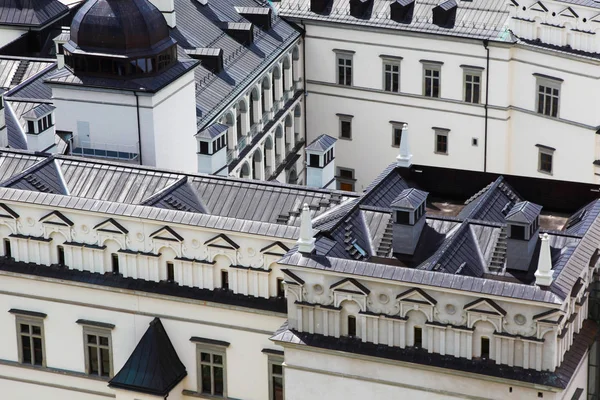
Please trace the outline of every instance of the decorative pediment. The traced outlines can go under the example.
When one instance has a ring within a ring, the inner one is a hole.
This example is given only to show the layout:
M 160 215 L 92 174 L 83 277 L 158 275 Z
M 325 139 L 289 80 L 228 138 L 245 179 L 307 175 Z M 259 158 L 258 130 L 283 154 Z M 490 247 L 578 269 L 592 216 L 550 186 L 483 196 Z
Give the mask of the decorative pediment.
M 260 250 L 261 253 L 266 254 L 277 256 L 284 256 L 289 250 L 289 248 L 279 241 L 278 241 L 265 247 Z
M 60 212 L 58 211 L 53 211 L 40 219 L 40 223 L 56 225 L 70 227 L 74 225 L 74 223 Z
M 150 238 L 176 242 L 181 242 L 185 239 L 184 238 L 178 234 L 171 228 L 167 226 L 164 227 L 154 232 L 149 236 L 152 237 Z
M 510 6 L 519 7 L 519 3 L 515 0 L 510 0 L 509 4 L 508 5 Z
M 464 306 L 465 311 L 496 315 L 501 316 L 506 316 L 506 311 L 493 301 L 488 299 L 479 299 Z
M 127 234 L 128 230 L 126 229 L 120 224 L 112 218 L 110 218 L 93 227 L 94 229 L 102 232 L 122 234 Z
M 555 324 L 557 324 L 561 322 L 564 316 L 564 312 L 560 310 L 551 310 L 535 315 L 533 318 L 535 321 L 540 322 Z
M 433 306 L 437 304 L 437 300 L 432 297 L 422 290 L 418 288 L 413 288 L 402 293 L 397 296 L 397 300 L 403 301 L 421 304 L 425 304 Z
M 542 2 L 538 1 L 530 6 L 529 9 L 529 10 L 541 12 L 547 12 L 548 10 L 547 8 Z
M 596 22 L 596 23 L 600 23 L 600 13 L 599 13 L 594 16 L 595 17 L 589 18 L 589 21 Z
M 220 234 L 205 242 L 205 245 L 212 247 L 222 248 L 236 250 L 240 248 L 240 246 L 227 236 L 224 234 Z
M 291 279 L 291 282 L 287 279 L 286 278 L 286 283 L 293 283 L 300 285 L 304 285 L 305 281 L 299 277 L 291 271 L 287 269 L 281 269 L 281 271 L 285 274 L 287 278 Z
M 331 285 L 330 288 L 335 291 L 349 293 L 367 295 L 370 293 L 370 290 L 359 282 L 353 278 L 346 278 L 336 283 Z
M 559 12 L 558 15 L 565 17 L 572 18 L 577 18 L 580 16 L 570 7 L 566 7 L 566 8 Z
M 6 205 L 2 203 L 0 203 L 0 218 L 4 218 L 15 219 L 19 218 L 19 214 L 18 214 L 9 207 Z

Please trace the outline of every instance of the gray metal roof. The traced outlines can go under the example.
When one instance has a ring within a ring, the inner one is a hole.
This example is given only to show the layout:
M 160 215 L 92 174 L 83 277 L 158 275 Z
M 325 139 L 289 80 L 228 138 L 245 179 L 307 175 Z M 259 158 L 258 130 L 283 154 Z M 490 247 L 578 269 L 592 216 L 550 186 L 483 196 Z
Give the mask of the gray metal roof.
M 33 108 L 27 112 L 23 114 L 23 118 L 33 119 L 37 119 L 50 113 L 55 109 L 55 107 L 49 104 L 41 104 L 37 105 Z
M 507 23 L 509 16 L 508 2 L 494 0 L 464 1 L 459 2 L 456 14 L 456 21 L 452 29 L 443 28 L 432 23 L 432 10 L 441 2 L 429 0 L 415 2 L 412 19 L 408 24 L 394 21 L 390 17 L 390 2 L 386 0 L 373 0 L 373 4 L 363 17 L 357 18 L 349 14 L 350 2 L 346 0 L 331 0 L 324 13 L 313 13 L 310 8 L 311 0 L 285 0 L 275 4 L 282 16 L 289 17 L 295 20 L 312 20 L 349 25 L 379 28 L 428 33 L 432 33 L 445 36 L 452 36 L 513 42 L 507 27 Z
M 425 201 L 427 197 L 428 193 L 414 188 L 410 188 L 402 191 L 394 200 L 390 205 L 390 207 L 411 210 L 415 209 L 422 205 Z
M 528 224 L 534 222 L 539 215 L 542 209 L 542 206 L 527 201 L 523 201 L 515 204 L 506 216 L 506 221 L 512 222 L 523 223 Z
M 332 147 L 335 143 L 338 140 L 326 134 L 322 134 L 305 147 L 307 151 L 324 151 Z
M 200 131 L 196 136 L 198 138 L 211 140 L 222 134 L 228 130 L 228 126 L 223 124 L 217 123 L 215 123 Z
M 58 0 L 3 0 L 0 6 L 0 25 L 9 25 L 36 28 L 40 28 L 67 14 L 69 10 L 68 7 L 63 4 Z

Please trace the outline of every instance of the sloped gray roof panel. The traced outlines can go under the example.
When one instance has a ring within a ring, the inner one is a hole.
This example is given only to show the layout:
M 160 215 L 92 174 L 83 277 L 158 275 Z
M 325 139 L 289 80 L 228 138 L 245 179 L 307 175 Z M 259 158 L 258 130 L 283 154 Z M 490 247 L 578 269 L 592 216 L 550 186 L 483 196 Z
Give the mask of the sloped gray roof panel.
M 324 151 L 328 149 L 334 145 L 337 139 L 325 134 L 321 134 L 309 144 L 307 145 L 305 150 L 312 151 Z

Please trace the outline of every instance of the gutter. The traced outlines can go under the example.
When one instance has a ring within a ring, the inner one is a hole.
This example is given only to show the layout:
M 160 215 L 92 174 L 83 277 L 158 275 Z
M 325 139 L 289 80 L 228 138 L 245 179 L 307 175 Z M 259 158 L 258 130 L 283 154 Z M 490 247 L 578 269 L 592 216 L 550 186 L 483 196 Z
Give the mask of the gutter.
M 487 53 L 486 56 L 486 95 L 484 108 L 485 112 L 484 143 L 484 159 L 483 172 L 487 172 L 487 153 L 488 131 L 488 125 L 489 103 L 489 79 L 490 57 L 489 43 L 488 39 L 483 39 L 483 45 Z
M 133 92 L 136 98 L 136 106 L 137 128 L 138 137 L 139 157 L 139 164 L 141 165 L 143 164 L 142 159 L 142 149 L 141 128 L 140 116 L 139 101 L 139 97 L 138 93 L 134 91 L 135 92 Z

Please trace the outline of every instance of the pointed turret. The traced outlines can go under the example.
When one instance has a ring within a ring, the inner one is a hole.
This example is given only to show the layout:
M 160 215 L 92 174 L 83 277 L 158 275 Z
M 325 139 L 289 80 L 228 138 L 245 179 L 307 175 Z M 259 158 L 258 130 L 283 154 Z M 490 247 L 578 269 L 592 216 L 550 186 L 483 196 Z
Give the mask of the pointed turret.
M 298 244 L 298 250 L 302 253 L 312 253 L 315 247 L 315 240 L 313 236 L 313 231 L 311 218 L 309 209 L 308 204 L 304 203 L 302 210 L 300 232 L 300 236 L 297 242 Z

